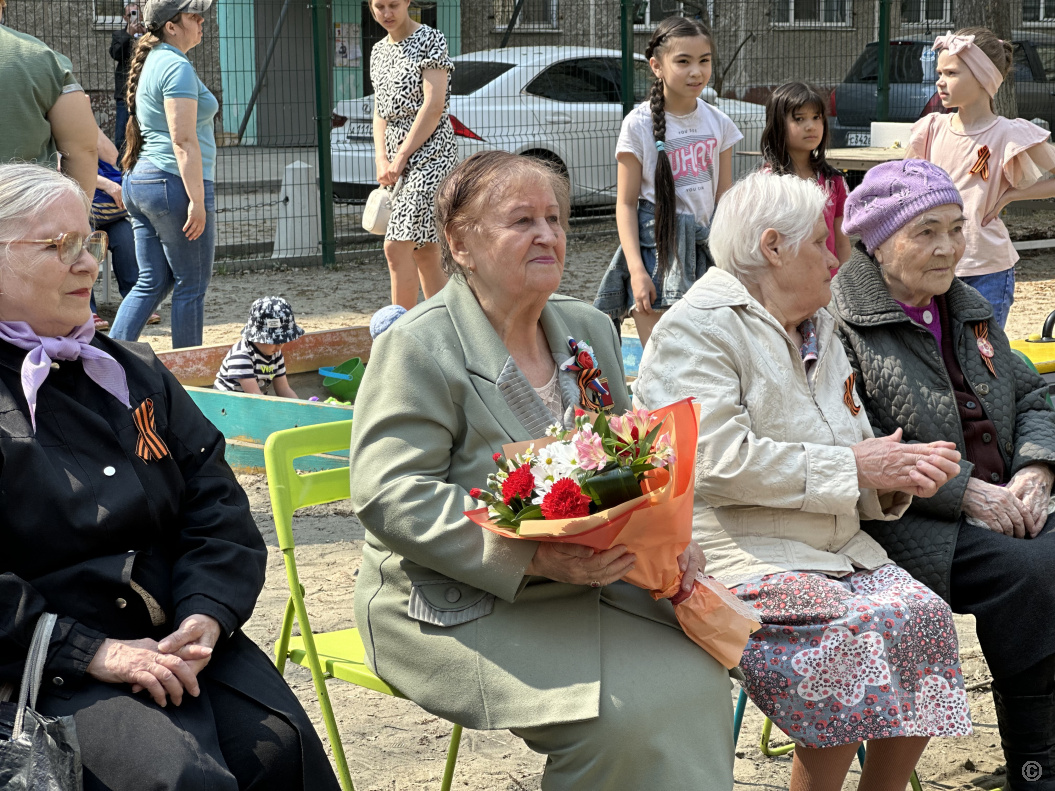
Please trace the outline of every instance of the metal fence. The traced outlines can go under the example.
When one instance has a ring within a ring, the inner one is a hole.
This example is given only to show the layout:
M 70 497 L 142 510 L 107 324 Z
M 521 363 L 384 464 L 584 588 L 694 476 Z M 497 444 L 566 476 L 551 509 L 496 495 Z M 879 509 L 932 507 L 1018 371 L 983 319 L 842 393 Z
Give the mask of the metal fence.
M 656 23 L 672 14 L 700 17 L 712 28 L 715 51 L 709 98 L 745 133 L 734 154 L 734 176 L 757 167 L 765 99 L 774 87 L 789 80 L 808 80 L 828 99 L 834 146 L 867 145 L 872 120 L 912 121 L 938 107 L 921 58 L 925 43 L 946 29 L 969 23 L 1005 26 L 1017 43 L 1013 91 L 1021 116 L 1055 121 L 1055 0 L 501 0 L 436 0 L 412 5 L 415 18 L 444 32 L 456 64 L 452 79 L 451 111 L 461 157 L 483 148 L 496 147 L 557 161 L 570 177 L 576 216 L 585 224 L 611 231 L 616 177 L 614 150 L 624 110 L 645 96 L 652 77 L 642 53 Z M 366 0 L 218 0 L 208 17 L 204 42 L 190 53 L 199 75 L 221 102 L 215 130 L 219 146 L 216 187 L 219 214 L 219 265 L 234 268 L 273 260 L 304 263 L 359 256 L 380 249 L 379 239 L 360 230 L 361 202 L 374 185 L 369 52 L 385 31 L 372 20 Z M 6 24 L 40 38 L 72 59 L 77 77 L 91 96 L 98 121 L 107 134 L 114 134 L 114 61 L 108 52 L 114 31 L 123 28 L 124 0 L 8 0 Z

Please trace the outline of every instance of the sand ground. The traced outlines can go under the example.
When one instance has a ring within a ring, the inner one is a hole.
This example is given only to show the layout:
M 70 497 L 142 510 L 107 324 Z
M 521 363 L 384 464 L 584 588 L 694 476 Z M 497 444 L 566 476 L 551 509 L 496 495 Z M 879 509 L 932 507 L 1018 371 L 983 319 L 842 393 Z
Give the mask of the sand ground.
M 334 681 L 329 687 L 354 780 L 361 791 L 439 787 L 450 725 L 407 702 Z M 371 313 L 388 303 L 388 271 L 381 260 L 372 260 L 331 269 L 289 269 L 215 276 L 206 301 L 205 343 L 234 343 L 253 298 L 279 294 L 291 300 L 301 325 L 312 330 L 366 323 Z M 295 521 L 298 564 L 316 631 L 355 626 L 352 604 L 364 530 L 345 503 L 302 511 Z M 925 789 L 988 789 L 1001 787 L 1003 769 L 986 666 L 980 652 L 971 617 L 956 618 L 976 735 L 969 738 L 932 743 L 918 766 Z M 524 791 L 539 788 L 544 761 L 507 732 L 465 731 L 454 788 Z M 276 545 L 265 478 L 246 474 L 240 478 L 250 496 L 254 514 L 269 546 L 267 583 L 246 632 L 270 653 L 280 626 L 287 591 L 281 556 Z M 1055 307 L 1055 251 L 1027 254 L 1019 266 L 1017 299 L 1007 326 L 1012 338 L 1038 330 L 1046 314 Z M 787 789 L 791 758 L 766 759 L 757 748 L 762 716 L 750 705 L 737 751 L 736 789 Z M 570 241 L 562 292 L 589 300 L 616 244 L 613 235 Z M 291 666 L 286 676 L 322 733 L 316 697 L 307 671 Z M 170 348 L 168 303 L 161 308 L 162 323 L 143 336 L 159 350 Z M 1054 235 L 1047 217 L 1021 222 L 1020 238 L 1046 238 Z M 843 788 L 855 789 L 858 772 L 855 764 Z M 103 306 L 103 314 L 112 316 L 112 306 Z M 778 732 L 775 744 L 788 743 Z

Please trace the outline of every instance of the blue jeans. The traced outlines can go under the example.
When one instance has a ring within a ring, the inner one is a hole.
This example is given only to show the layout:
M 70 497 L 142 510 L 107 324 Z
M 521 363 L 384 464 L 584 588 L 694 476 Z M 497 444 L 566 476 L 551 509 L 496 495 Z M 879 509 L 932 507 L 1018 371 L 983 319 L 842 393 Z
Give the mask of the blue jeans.
M 169 292 L 173 292 L 171 320 L 173 348 L 201 345 L 204 319 L 204 298 L 212 275 L 216 236 L 216 212 L 213 181 L 204 181 L 206 218 L 205 230 L 197 240 L 189 241 L 182 230 L 187 218 L 189 199 L 180 176 L 163 171 L 146 160 L 140 160 L 124 180 L 124 200 L 132 220 L 139 268 L 138 282 L 120 305 L 109 336 L 118 340 L 137 340 L 147 321 Z
M 1015 280 L 1014 267 L 1005 271 L 982 275 L 962 277 L 961 281 L 975 289 L 993 306 L 995 320 L 1002 329 L 1006 323 L 1010 309 L 1014 301 Z
M 122 99 L 115 99 L 116 112 L 115 117 L 115 131 L 113 141 L 119 152 L 119 156 L 123 157 L 126 133 L 126 127 L 129 116 L 126 101 Z
M 136 255 L 134 233 L 131 223 L 126 217 L 104 225 L 98 226 L 97 230 L 107 232 L 109 240 L 108 248 L 111 253 L 113 271 L 121 296 L 126 297 L 137 282 L 139 270 Z M 91 309 L 93 313 L 97 313 L 94 290 L 91 297 Z

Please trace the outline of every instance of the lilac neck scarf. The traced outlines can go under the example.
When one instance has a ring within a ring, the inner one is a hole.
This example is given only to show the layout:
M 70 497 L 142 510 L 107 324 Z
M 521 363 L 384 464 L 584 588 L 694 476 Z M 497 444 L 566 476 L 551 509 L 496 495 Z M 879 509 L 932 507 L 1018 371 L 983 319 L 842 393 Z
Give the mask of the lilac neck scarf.
M 89 345 L 95 333 L 93 320 L 89 319 L 85 324 L 75 328 L 69 335 L 58 337 L 40 337 L 30 327 L 28 323 L 0 321 L 0 339 L 29 352 L 22 362 L 21 373 L 22 386 L 29 408 L 31 422 L 35 434 L 36 429 L 35 414 L 38 392 L 50 372 L 53 359 L 70 361 L 81 359 L 85 373 L 102 388 L 111 394 L 127 407 L 131 408 L 126 375 L 121 365 L 110 354 Z

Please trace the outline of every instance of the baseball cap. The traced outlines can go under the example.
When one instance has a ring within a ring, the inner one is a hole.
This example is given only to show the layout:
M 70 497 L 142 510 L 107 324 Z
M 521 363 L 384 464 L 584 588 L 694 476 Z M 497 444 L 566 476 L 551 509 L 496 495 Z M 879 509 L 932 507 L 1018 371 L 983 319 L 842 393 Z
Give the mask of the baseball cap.
M 146 0 L 141 9 L 143 23 L 150 31 L 160 28 L 167 22 L 171 20 L 180 13 L 191 13 L 204 15 L 212 5 L 213 0 Z

